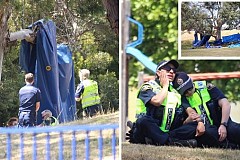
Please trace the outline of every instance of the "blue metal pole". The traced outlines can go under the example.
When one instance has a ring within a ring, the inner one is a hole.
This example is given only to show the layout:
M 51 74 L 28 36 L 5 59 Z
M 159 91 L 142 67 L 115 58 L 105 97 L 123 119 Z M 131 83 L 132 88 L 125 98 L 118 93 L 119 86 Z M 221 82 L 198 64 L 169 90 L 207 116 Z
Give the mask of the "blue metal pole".
M 63 150 L 63 144 L 64 146 L 63 141 L 63 132 L 60 132 L 60 136 L 59 147 L 59 160 L 63 160 L 64 159 L 63 156 L 64 151 Z
M 72 140 L 72 160 L 76 160 L 76 131 L 73 131 Z
M 50 160 L 50 136 L 49 132 L 47 132 L 46 141 L 46 159 L 49 160 Z
M 90 156 L 90 152 L 89 139 L 89 132 L 87 129 L 86 134 L 85 145 L 86 149 L 85 147 L 85 152 L 86 160 L 89 160 Z
M 115 129 L 113 129 L 112 143 L 112 151 L 113 159 L 115 160 L 116 158 L 116 147 L 115 149 L 116 145 L 116 136 Z
M 24 134 L 22 133 L 20 133 L 20 159 L 23 160 L 24 160 Z
M 36 134 L 34 131 L 33 136 L 33 160 L 37 160 L 37 147 L 36 138 Z
M 98 147 L 99 151 L 99 160 L 102 160 L 103 156 L 103 143 L 102 130 L 100 130 L 98 141 L 98 145 L 99 149 Z
M 7 159 L 10 160 L 11 160 L 11 134 L 8 133 L 7 136 Z

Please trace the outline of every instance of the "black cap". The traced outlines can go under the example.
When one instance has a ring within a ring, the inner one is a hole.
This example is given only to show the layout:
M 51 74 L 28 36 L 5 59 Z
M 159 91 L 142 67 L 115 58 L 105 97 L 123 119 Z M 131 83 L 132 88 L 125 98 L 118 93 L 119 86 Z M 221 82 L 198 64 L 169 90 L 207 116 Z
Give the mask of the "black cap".
M 168 64 L 172 64 L 176 69 L 179 67 L 179 63 L 175 60 L 170 60 L 168 61 L 164 60 L 160 62 L 159 63 L 157 66 L 156 71 L 160 69 L 164 66 Z
M 191 78 L 184 72 L 178 72 L 175 77 L 175 78 L 173 82 L 173 86 L 181 95 L 185 94 L 183 93 L 189 89 L 194 87 L 194 85 Z

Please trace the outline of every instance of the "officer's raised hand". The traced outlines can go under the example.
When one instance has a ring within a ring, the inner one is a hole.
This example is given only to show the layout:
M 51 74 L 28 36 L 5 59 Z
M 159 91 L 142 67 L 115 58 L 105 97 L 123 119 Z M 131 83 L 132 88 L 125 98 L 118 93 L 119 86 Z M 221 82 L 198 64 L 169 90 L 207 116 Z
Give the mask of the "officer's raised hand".
M 167 76 L 167 72 L 164 70 L 160 70 L 162 71 L 158 71 L 157 74 L 159 78 L 160 84 L 163 88 L 166 87 L 170 86 L 169 85 L 169 80 Z
M 162 69 L 161 71 L 159 70 L 156 72 L 157 76 L 158 80 L 159 78 L 160 84 L 162 87 L 161 91 L 151 98 L 150 103 L 154 105 L 155 106 L 160 106 L 163 102 L 164 100 L 167 96 L 168 92 L 169 80 L 167 76 L 166 71 Z

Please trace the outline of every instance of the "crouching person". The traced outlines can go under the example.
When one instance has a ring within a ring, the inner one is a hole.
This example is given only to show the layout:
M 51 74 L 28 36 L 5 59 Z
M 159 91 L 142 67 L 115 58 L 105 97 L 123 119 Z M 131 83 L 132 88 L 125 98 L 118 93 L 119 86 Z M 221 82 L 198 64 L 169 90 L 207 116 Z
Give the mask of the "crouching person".
M 156 79 L 143 84 L 139 91 L 138 98 L 142 101 L 142 105 L 146 107 L 146 115 L 139 117 L 133 127 L 134 129 L 130 130 L 130 133 L 127 134 L 127 138 L 130 143 L 150 144 L 157 145 L 176 145 L 193 147 L 197 147 L 196 140 L 192 139 L 188 139 L 188 132 L 196 132 L 196 128 L 190 128 L 184 137 L 177 137 L 169 136 L 169 131 L 178 127 L 176 126 L 172 126 L 176 123 L 173 124 L 175 117 L 176 111 L 180 110 L 181 100 L 181 96 L 170 84 L 173 80 L 175 76 L 176 70 L 179 66 L 178 62 L 174 60 L 168 61 L 163 61 L 159 63 L 156 72 Z
M 199 138 L 199 142 L 204 145 L 211 146 L 215 146 L 219 145 L 220 147 L 229 148 L 236 149 L 234 148 L 239 148 L 240 143 L 240 139 L 238 135 L 240 135 L 240 124 L 232 121 L 230 117 L 230 108 L 231 110 L 230 104 L 224 94 L 217 87 L 212 84 L 205 81 L 199 81 L 193 82 L 187 74 L 183 72 L 178 72 L 173 84 L 174 88 L 182 95 L 182 104 L 186 107 L 192 107 L 201 117 L 202 121 L 205 125 L 206 129 L 206 133 L 211 137 L 203 137 Z
M 44 110 L 43 112 L 42 110 L 41 116 L 42 114 L 43 122 L 38 126 L 55 126 L 59 124 L 58 120 L 53 115 L 52 117 L 52 112 L 49 110 Z

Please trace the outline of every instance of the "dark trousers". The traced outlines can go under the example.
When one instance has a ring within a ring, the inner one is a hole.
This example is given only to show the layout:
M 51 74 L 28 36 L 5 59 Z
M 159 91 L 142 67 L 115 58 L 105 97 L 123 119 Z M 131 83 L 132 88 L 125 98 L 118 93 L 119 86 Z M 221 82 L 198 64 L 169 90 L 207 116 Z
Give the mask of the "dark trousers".
M 196 122 L 190 122 L 192 123 L 185 124 L 180 127 L 169 132 L 169 134 L 170 138 L 183 140 L 192 139 L 196 139 L 198 144 L 198 147 L 208 146 L 209 147 L 215 147 L 219 145 L 219 141 L 218 140 L 219 136 L 218 133 L 218 129 L 216 126 L 210 125 L 205 125 L 205 133 L 201 136 L 196 137 L 196 130 L 198 123 Z
M 97 115 L 97 114 L 102 112 L 102 108 L 100 104 L 95 104 L 97 105 L 90 106 L 86 108 L 83 109 L 85 115 L 83 116 L 86 117 L 92 117 L 96 115 Z
M 145 144 L 145 137 L 146 137 L 152 140 L 153 145 L 163 145 L 167 143 L 168 141 L 169 136 L 168 133 L 166 133 L 160 130 L 159 125 L 159 121 L 149 116 L 144 116 L 138 119 L 137 118 L 136 124 L 136 128 L 133 133 L 134 140 L 138 143 Z
M 32 113 L 27 111 L 27 112 L 22 111 L 24 112 L 19 112 L 19 122 L 18 127 L 32 127 L 36 125 L 36 115 Z
M 240 123 L 233 122 L 231 119 L 229 119 L 227 129 L 227 140 L 228 138 L 229 142 L 234 143 L 240 145 Z

